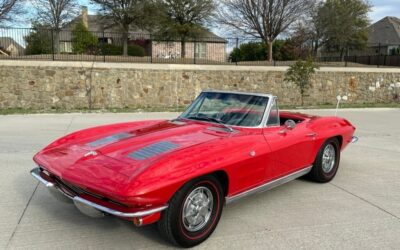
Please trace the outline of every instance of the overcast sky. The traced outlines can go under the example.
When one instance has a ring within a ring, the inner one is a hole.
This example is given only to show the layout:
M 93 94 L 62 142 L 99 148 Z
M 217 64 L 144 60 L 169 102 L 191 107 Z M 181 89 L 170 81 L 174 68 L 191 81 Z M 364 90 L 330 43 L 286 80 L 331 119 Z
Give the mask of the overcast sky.
M 387 16 L 396 16 L 400 18 L 400 0 L 370 0 L 370 1 L 373 6 L 371 14 L 370 12 L 370 17 L 373 23 Z
M 387 16 L 396 16 L 400 18 L 400 0 L 369 0 L 370 2 L 373 6 L 370 16 L 372 22 L 375 22 Z M 79 2 L 83 5 L 87 5 L 89 8 L 90 13 L 93 14 L 94 10 L 93 6 L 89 5 L 89 0 L 79 0 Z
M 400 0 L 369 0 L 369 1 L 373 7 L 369 15 L 372 23 L 373 23 L 387 16 L 396 16 L 400 18 Z M 95 14 L 96 10 L 96 8 L 94 5 L 90 4 L 90 0 L 78 0 L 78 2 L 82 5 L 88 6 L 89 12 L 89 14 Z M 30 26 L 30 22 L 27 20 L 23 22 L 16 24 L 19 27 L 25 27 Z

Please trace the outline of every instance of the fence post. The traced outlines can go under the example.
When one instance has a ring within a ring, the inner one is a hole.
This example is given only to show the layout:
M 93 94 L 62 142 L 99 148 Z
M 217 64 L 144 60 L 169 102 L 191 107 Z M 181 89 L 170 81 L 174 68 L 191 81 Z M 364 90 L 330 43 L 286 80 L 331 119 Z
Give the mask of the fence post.
M 196 47 L 197 43 L 198 42 L 194 41 L 194 50 L 193 48 L 194 56 L 194 64 L 196 64 Z
M 103 62 L 106 62 L 106 58 L 105 47 L 104 49 L 106 42 L 105 37 L 105 33 L 103 29 L 103 35 L 102 33 L 103 38 L 102 41 L 103 39 L 102 50 L 103 58 Z
M 152 35 L 151 33 L 149 37 L 150 39 L 150 54 L 149 52 L 150 56 L 150 63 L 153 63 L 153 42 Z
M 55 57 L 54 44 L 54 31 L 55 30 L 51 29 L 51 36 L 52 40 L 51 38 L 52 42 L 52 60 L 55 61 Z
M 380 65 L 381 51 L 381 44 L 379 41 L 378 50 L 378 55 L 377 66 L 379 69 Z
M 238 49 L 239 45 L 239 39 L 237 36 L 236 41 L 236 49 Z M 236 67 L 238 64 L 238 58 L 236 58 L 235 61 Z
M 387 63 L 387 53 L 386 55 L 385 53 L 384 58 L 383 66 L 388 66 L 386 65 Z

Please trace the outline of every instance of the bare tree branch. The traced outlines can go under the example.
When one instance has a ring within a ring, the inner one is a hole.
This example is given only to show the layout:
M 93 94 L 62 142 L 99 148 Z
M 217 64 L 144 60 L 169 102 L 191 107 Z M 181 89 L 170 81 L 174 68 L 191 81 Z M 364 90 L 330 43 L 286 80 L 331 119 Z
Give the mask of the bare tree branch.
M 17 17 L 24 12 L 23 5 L 22 7 L 23 1 L 24 0 L 0 0 L 0 27 L 6 24 L 14 21 L 17 20 Z
M 51 27 L 53 31 L 53 48 L 56 53 L 60 52 L 59 46 L 60 34 L 60 30 L 77 15 L 79 10 L 77 0 L 33 0 L 35 8 L 35 13 L 36 21 L 44 25 Z
M 179 37 L 181 41 L 181 57 L 186 58 L 186 40 L 189 38 L 193 38 L 204 35 L 206 30 L 204 27 L 214 13 L 215 7 L 213 0 L 162 0 L 163 5 L 162 5 L 165 15 L 162 21 L 162 29 L 158 32 L 161 35 L 166 37 L 171 36 L 175 38 Z
M 51 27 L 56 30 L 60 30 L 63 26 L 69 22 L 78 15 L 79 7 L 77 0 L 32 0 L 35 7 L 35 16 L 37 21 L 45 25 L 49 25 Z
M 312 9 L 311 7 L 315 4 L 315 0 L 223 0 L 221 1 L 216 21 L 222 25 L 233 29 L 254 37 L 261 38 L 264 42 L 268 44 L 269 52 L 268 50 L 269 60 L 272 61 L 272 43 L 279 35 L 289 29 L 290 26 L 305 15 Z
M 115 24 L 118 25 L 123 33 L 123 55 L 127 55 L 128 34 L 130 30 L 131 24 L 139 28 L 145 28 L 150 19 L 152 19 L 149 12 L 158 0 L 92 0 L 93 3 L 97 4 L 100 8 L 100 13 L 104 18 L 108 18 L 112 19 Z

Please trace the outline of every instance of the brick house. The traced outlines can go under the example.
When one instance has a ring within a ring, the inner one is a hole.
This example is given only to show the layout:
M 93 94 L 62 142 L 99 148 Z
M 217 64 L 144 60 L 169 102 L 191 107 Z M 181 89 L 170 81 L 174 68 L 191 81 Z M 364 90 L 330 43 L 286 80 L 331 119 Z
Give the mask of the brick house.
M 60 52 L 65 53 L 72 53 L 72 30 L 77 22 L 82 21 L 91 33 L 98 37 L 99 42 L 123 46 L 122 33 L 118 26 L 108 19 L 103 18 L 99 15 L 89 15 L 86 7 L 82 7 L 82 14 L 76 18 L 63 28 L 63 30 L 60 34 Z M 146 55 L 155 58 L 170 59 L 181 58 L 181 42 L 177 39 L 167 39 L 151 37 L 150 33 L 132 26 L 128 36 L 128 44 L 134 44 L 142 46 L 146 50 Z M 185 42 L 186 55 L 185 58 L 192 59 L 205 59 L 215 61 L 224 61 L 227 57 L 226 46 L 228 41 L 205 29 L 202 37 Z

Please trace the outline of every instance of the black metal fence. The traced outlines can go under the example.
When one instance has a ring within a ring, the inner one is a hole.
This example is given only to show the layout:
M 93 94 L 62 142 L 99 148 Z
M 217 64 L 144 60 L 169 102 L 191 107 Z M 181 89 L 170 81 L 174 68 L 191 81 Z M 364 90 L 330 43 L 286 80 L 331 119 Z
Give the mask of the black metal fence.
M 94 32 L 90 31 L 38 29 L 34 28 L 25 29 L 21 28 L 0 28 L 0 59 L 72 61 L 121 62 L 144 63 L 208 64 L 218 65 L 245 65 L 286 66 L 311 54 L 320 66 L 349 66 L 400 67 L 400 45 L 381 44 L 368 44 L 364 50 L 348 50 L 339 52 L 322 48 L 315 50 L 312 46 L 291 44 L 280 41 L 275 43 L 273 53 L 275 60 L 271 62 L 267 60 L 266 54 L 267 49 L 265 45 L 260 39 L 244 38 L 223 38 L 210 33 L 204 37 L 190 38 L 158 36 L 144 33 L 125 33 L 109 31 Z

